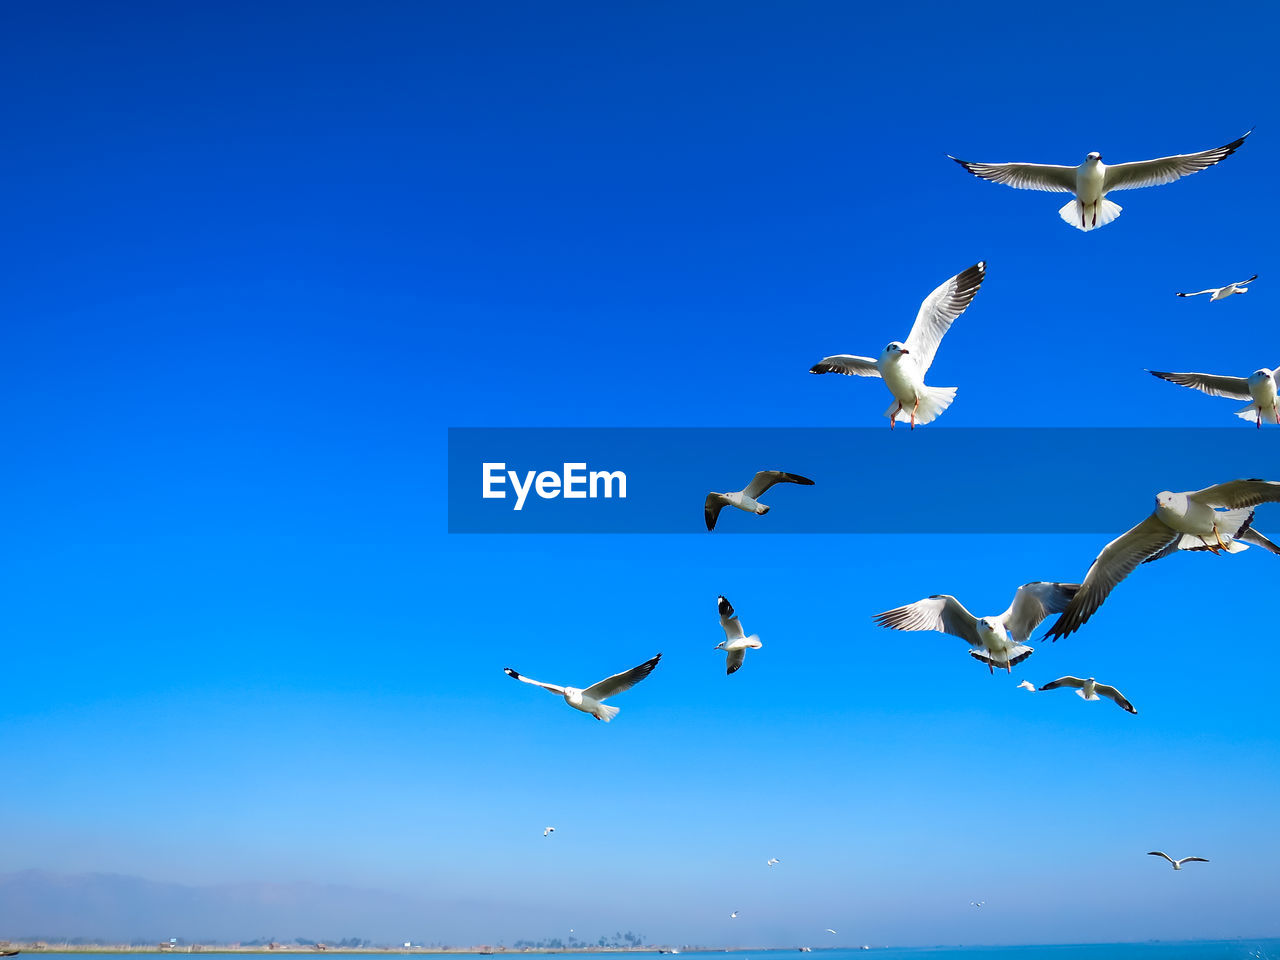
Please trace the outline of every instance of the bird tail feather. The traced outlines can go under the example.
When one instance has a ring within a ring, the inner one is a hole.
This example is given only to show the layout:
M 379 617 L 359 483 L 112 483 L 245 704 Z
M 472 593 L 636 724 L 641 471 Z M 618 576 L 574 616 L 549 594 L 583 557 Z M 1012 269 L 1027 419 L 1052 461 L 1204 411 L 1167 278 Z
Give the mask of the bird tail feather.
M 915 412 L 915 424 L 920 425 L 930 423 L 944 412 L 953 402 L 957 388 L 953 387 L 929 387 L 925 386 L 919 404 Z M 886 410 L 884 415 L 899 422 L 910 423 L 912 416 L 912 407 L 904 404 L 900 410 L 897 399 Z
M 1250 507 L 1219 512 L 1217 519 L 1217 525 L 1224 535 L 1235 538 L 1248 529 L 1254 514 L 1254 508 Z
M 1252 402 L 1234 412 L 1235 415 L 1251 422 L 1256 422 L 1259 414 L 1259 408 L 1256 402 Z M 1270 424 L 1276 424 L 1277 422 L 1275 411 L 1268 407 L 1264 407 L 1261 411 L 1261 419 L 1263 423 Z
M 620 708 L 602 703 L 598 705 L 597 710 L 593 715 L 599 719 L 607 723 L 620 712 Z
M 744 645 L 753 649 L 762 649 L 762 642 L 759 640 L 758 635 L 750 635 L 744 639 Z
M 987 650 L 969 650 L 970 655 L 981 662 L 997 669 L 1004 669 L 1006 665 L 1006 660 L 994 658 Z M 1015 645 L 1007 662 L 1009 666 L 1016 665 L 1028 658 L 1035 651 L 1029 645 Z
M 1078 199 L 1072 199 L 1057 212 L 1064 221 L 1085 232 L 1110 223 L 1120 215 L 1123 207 L 1103 197 L 1097 203 L 1096 210 L 1083 208 Z

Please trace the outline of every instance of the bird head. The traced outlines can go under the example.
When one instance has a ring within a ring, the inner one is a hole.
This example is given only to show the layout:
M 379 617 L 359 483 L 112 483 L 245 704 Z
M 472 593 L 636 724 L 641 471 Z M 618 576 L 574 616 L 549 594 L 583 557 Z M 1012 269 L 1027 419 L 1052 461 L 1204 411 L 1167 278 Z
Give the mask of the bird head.
M 1096 162 L 1101 161 L 1101 154 L 1098 152 L 1092 152 L 1086 155 L 1086 162 Z
M 1253 373 L 1249 378 L 1250 381 L 1255 381 L 1259 382 L 1271 379 L 1273 375 L 1273 371 L 1267 368 L 1260 368 Z
M 722 641 L 713 649 L 720 650 L 725 649 L 726 641 Z
M 902 342 L 894 341 L 886 345 L 884 353 L 894 355 L 909 355 L 909 351 Z

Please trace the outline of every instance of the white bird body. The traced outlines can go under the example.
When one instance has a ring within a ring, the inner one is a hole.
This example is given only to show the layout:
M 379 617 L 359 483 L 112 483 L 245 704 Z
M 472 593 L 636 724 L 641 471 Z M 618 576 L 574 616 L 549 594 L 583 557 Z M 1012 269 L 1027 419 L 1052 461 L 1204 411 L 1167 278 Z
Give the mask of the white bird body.
M 717 600 L 720 622 L 727 638 L 718 644 L 715 649 L 726 651 L 726 674 L 733 674 L 743 665 L 746 649 L 761 649 L 762 644 L 756 635 L 746 636 L 740 621 L 729 601 L 723 596 L 719 596 Z
M 1167 860 L 1172 866 L 1175 871 L 1181 871 L 1183 863 L 1190 862 L 1209 862 L 1207 859 L 1199 857 L 1186 857 L 1176 860 L 1165 853 L 1161 851 L 1151 851 L 1147 855 L 1157 856 Z
M 767 861 L 767 865 L 771 867 L 771 866 L 779 864 L 780 860 L 777 858 L 771 858 Z
M 1025 680 L 1020 682 L 1017 686 L 1021 689 L 1025 689 L 1032 692 L 1036 691 L 1035 685 L 1029 681 Z
M 1233 283 L 1217 288 L 1208 288 L 1193 292 L 1179 292 L 1174 295 L 1184 298 L 1210 294 L 1210 302 L 1226 299 L 1235 294 L 1244 294 L 1248 292 L 1247 285 L 1258 278 L 1256 274 L 1246 280 Z
M 1185 373 L 1156 371 L 1147 371 L 1158 378 L 1199 391 L 1211 396 L 1250 401 L 1247 405 L 1235 411 L 1235 415 L 1246 420 L 1253 420 L 1259 429 L 1263 422 L 1274 423 L 1280 422 L 1280 404 L 1277 387 L 1277 370 L 1264 367 L 1256 370 L 1246 378 L 1190 372 Z
M 986 263 L 981 261 L 936 287 L 921 304 L 907 340 L 889 342 L 877 358 L 854 355 L 834 355 L 826 357 L 809 369 L 812 374 L 839 373 L 850 376 L 879 377 L 884 381 L 895 401 L 884 413 L 893 429 L 896 422 L 909 422 L 912 428 L 931 422 L 943 413 L 953 401 L 956 391 L 955 387 L 930 387 L 924 382 L 941 340 L 952 324 L 968 307 L 985 277 Z
M 602 702 L 619 693 L 626 691 L 649 675 L 662 657 L 660 653 L 647 661 L 621 673 L 609 677 L 585 689 L 557 685 L 538 681 L 520 674 L 511 668 L 503 668 L 507 675 L 522 682 L 540 687 L 563 697 L 567 704 L 577 710 L 587 713 L 604 722 L 610 722 L 620 709 Z
M 1033 163 L 986 163 L 966 161 L 947 155 L 977 177 L 1021 189 L 1072 193 L 1075 197 L 1058 211 L 1062 219 L 1076 228 L 1086 232 L 1111 222 L 1121 213 L 1122 208 L 1107 198 L 1109 192 L 1168 183 L 1208 168 L 1235 152 L 1252 131 L 1224 146 L 1196 153 L 1170 156 L 1152 160 L 1129 162 L 1109 166 L 1103 163 L 1100 153 L 1092 152 L 1076 167 Z
M 805 477 L 781 471 L 768 470 L 757 472 L 750 483 L 743 490 L 727 493 L 709 492 L 704 501 L 704 517 L 708 532 L 714 529 L 721 509 L 725 506 L 732 506 L 740 510 L 760 516 L 769 513 L 769 506 L 759 502 L 758 498 L 773 486 L 780 483 L 794 483 L 802 485 L 813 485 L 813 481 Z

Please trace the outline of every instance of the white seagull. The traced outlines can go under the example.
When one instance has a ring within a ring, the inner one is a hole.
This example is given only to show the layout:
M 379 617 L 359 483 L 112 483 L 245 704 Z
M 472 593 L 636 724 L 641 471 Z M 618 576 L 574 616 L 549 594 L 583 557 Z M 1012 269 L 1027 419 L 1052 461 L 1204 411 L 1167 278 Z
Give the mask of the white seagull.
M 772 858 L 767 861 L 767 866 L 772 866 L 780 863 L 780 860 L 777 858 Z
M 544 838 L 548 836 L 555 831 L 555 827 L 551 826 L 547 826 L 544 830 L 544 835 L 543 833 Z
M 1109 192 L 1169 183 L 1212 166 L 1237 150 L 1253 129 L 1242 137 L 1224 146 L 1195 153 L 1107 166 L 1097 152 L 1090 152 L 1079 166 L 1065 166 L 1029 163 L 975 163 L 948 156 L 977 177 L 1021 189 L 1071 193 L 1076 196 L 1058 211 L 1062 219 L 1084 232 L 1109 223 L 1118 217 L 1122 208 L 1105 197 Z
M 727 639 L 717 645 L 715 649 L 727 651 L 726 674 L 734 674 L 744 663 L 746 648 L 759 649 L 763 646 L 757 635 L 745 636 L 743 628 L 730 603 L 724 596 L 719 596 L 717 601 L 720 623 Z
M 774 470 L 758 471 L 749 485 L 740 491 L 725 493 L 712 492 L 707 495 L 704 505 L 704 515 L 708 532 L 714 529 L 721 509 L 726 506 L 732 506 L 744 511 L 763 516 L 769 512 L 770 507 L 758 502 L 758 498 L 777 483 L 794 483 L 804 485 L 813 485 L 815 481 L 798 475 Z
M 1062 613 L 1080 588 L 1079 584 L 1048 582 L 1031 582 L 1019 587 L 1009 608 L 999 616 L 976 618 L 952 595 L 937 595 L 875 615 L 874 619 L 881 626 L 904 631 L 937 631 L 960 637 L 971 645 L 970 655 L 987 665 L 991 673 L 999 665 L 1011 673 L 1011 667 L 1031 656 L 1033 649 L 1025 644 L 1031 633 L 1050 613 Z
M 738 917 L 739 913 L 738 911 L 733 911 L 730 915 L 729 919 L 735 919 Z
M 1235 294 L 1244 294 L 1248 292 L 1246 285 L 1257 279 L 1259 275 L 1255 274 L 1246 280 L 1229 284 L 1223 287 L 1206 289 L 1194 292 L 1179 292 L 1174 295 L 1181 297 L 1192 297 L 1205 294 L 1211 294 L 1210 302 L 1225 299 Z
M 1026 680 L 1022 680 L 1017 686 L 1021 689 L 1025 689 L 1032 692 L 1035 692 L 1037 688 L 1034 684 Z
M 985 900 L 981 901 L 970 901 L 971 906 L 980 908 L 985 905 Z
M 890 342 L 877 358 L 849 355 L 835 355 L 826 357 L 809 369 L 811 374 L 838 373 L 852 376 L 881 377 L 896 400 L 883 414 L 890 419 L 891 430 L 897 421 L 910 422 L 911 426 L 930 423 L 944 412 L 953 401 L 956 391 L 954 387 L 930 387 L 923 383 L 941 340 L 955 319 L 961 315 L 975 296 L 985 276 L 985 262 L 980 261 L 937 287 L 922 303 L 907 340 Z
M 1040 691 L 1045 691 L 1065 687 L 1075 688 L 1078 696 L 1087 701 L 1092 701 L 1104 697 L 1111 700 L 1123 709 L 1132 714 L 1137 714 L 1136 710 L 1128 700 L 1113 686 L 1097 683 L 1094 678 L 1083 679 L 1072 676 L 1063 676 L 1040 687 Z
M 1184 863 L 1189 862 L 1210 862 L 1206 858 L 1196 857 L 1186 857 L 1175 860 L 1165 853 L 1161 851 L 1150 851 L 1148 855 L 1161 857 L 1168 861 L 1172 865 L 1174 870 L 1181 870 Z
M 837 931 L 833 929 L 829 928 L 826 928 L 825 932 L 826 932 L 833 935 L 837 933 Z
M 1263 367 L 1258 369 L 1247 377 L 1237 377 L 1190 372 L 1184 373 L 1148 370 L 1155 377 L 1202 392 L 1210 396 L 1249 401 L 1246 406 L 1235 411 L 1235 415 L 1245 420 L 1254 419 L 1259 430 L 1264 421 L 1270 424 L 1280 423 L 1280 400 L 1278 396 L 1276 369 Z
M 1240 547 L 1235 540 L 1248 532 L 1256 505 L 1280 500 L 1280 482 L 1255 479 L 1241 479 L 1218 484 L 1196 491 L 1178 493 L 1163 491 L 1156 496 L 1154 510 L 1146 519 L 1105 546 L 1091 565 L 1078 592 L 1046 635 L 1054 640 L 1078 630 L 1093 614 L 1113 589 L 1143 561 L 1167 555 L 1177 549 L 1203 547 L 1215 553 L 1239 551 Z
M 619 712 L 619 708 L 607 705 L 603 701 L 629 689 L 649 675 L 662 657 L 660 653 L 642 664 L 598 682 L 585 689 L 581 689 L 540 682 L 524 676 L 509 667 L 503 669 L 507 675 L 522 682 L 538 686 L 561 696 L 573 708 L 592 715 L 597 719 L 608 723 Z

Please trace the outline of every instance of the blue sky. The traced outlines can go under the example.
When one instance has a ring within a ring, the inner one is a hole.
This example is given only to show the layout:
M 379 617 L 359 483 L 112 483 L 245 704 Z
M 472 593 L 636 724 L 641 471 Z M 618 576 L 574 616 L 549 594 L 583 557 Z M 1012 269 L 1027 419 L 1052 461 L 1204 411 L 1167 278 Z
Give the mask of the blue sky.
M 870 614 L 936 592 L 954 592 L 978 613 L 1001 611 L 1020 581 L 1082 577 L 1100 537 L 449 537 L 445 532 L 445 439 L 448 426 L 883 426 L 883 386 L 804 372 L 825 353 L 872 353 L 907 330 L 921 298 L 949 275 L 986 258 L 989 279 L 940 349 L 931 380 L 961 389 L 937 430 L 968 426 L 1173 426 L 1247 430 L 1225 402 L 1155 381 L 1143 367 L 1239 373 L 1280 362 L 1274 337 L 1275 13 L 1239 3 L 1124 5 L 1089 33 L 1041 8 L 1012 19 L 951 5 L 578 4 L 134 4 L 111 10 L 73 3 L 14 10 L 3 33 L 6 216 L 0 392 L 6 451 L 0 589 L 6 668 L 0 763 L 23 787 L 0 794 L 7 865 L 200 883 L 309 880 L 405 891 L 452 905 L 421 936 L 463 942 L 633 929 L 669 941 L 797 943 L 832 925 L 857 943 L 998 942 L 1274 934 L 1278 730 L 1264 681 L 1277 667 L 1270 612 L 1244 599 L 1273 583 L 1269 556 L 1177 557 L 1138 572 L 1079 635 L 1042 648 L 1013 678 L 989 677 L 953 638 L 877 633 Z M 980 183 L 944 157 L 1075 163 L 1092 149 L 1117 162 L 1216 147 L 1257 126 L 1248 143 L 1219 167 L 1169 187 L 1125 193 L 1120 220 L 1086 236 L 1056 218 L 1063 198 Z M 500 674 L 505 664 L 550 680 L 586 683 L 663 650 L 665 660 L 605 727 Z M 766 645 L 737 676 L 723 677 L 714 600 L 723 591 Z M 1141 713 L 1013 687 L 1075 670 L 1116 681 Z M 1171 296 L 1257 274 L 1254 291 L 1224 304 Z M 1141 854 L 1158 847 L 1215 861 L 1175 876 Z M 1257 460 L 1224 466 L 1223 478 L 1255 474 L 1272 462 L 1276 432 L 1260 431 Z M 348 917 L 326 936 L 376 935 Z

